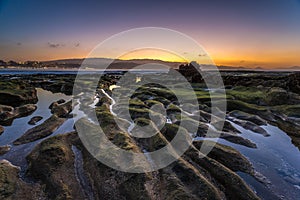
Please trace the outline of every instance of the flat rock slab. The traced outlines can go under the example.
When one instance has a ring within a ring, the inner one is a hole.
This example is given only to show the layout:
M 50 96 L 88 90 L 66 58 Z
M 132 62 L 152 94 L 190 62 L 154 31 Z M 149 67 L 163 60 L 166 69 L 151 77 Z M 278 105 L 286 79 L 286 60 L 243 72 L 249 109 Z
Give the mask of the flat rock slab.
M 41 124 L 32 128 L 25 132 L 25 134 L 21 136 L 21 137 L 14 141 L 13 145 L 18 145 L 27 143 L 35 141 L 42 138 L 46 137 L 50 135 L 62 125 L 67 119 L 65 118 L 59 118 L 58 116 L 54 115 L 53 115 Z
M 238 119 L 249 121 L 259 126 L 263 125 L 267 125 L 267 122 L 263 119 L 260 117 L 256 115 L 251 114 L 236 110 L 235 110 L 231 112 L 230 111 L 229 116 L 234 117 Z
M 30 125 L 37 125 L 35 124 L 44 118 L 40 116 L 35 116 L 33 117 L 32 117 L 28 123 Z
M 267 132 L 266 130 L 259 126 L 253 123 L 253 122 L 242 120 L 235 118 L 229 118 L 229 120 L 243 127 L 244 129 L 253 131 L 254 132 L 262 135 L 266 137 L 270 136 Z

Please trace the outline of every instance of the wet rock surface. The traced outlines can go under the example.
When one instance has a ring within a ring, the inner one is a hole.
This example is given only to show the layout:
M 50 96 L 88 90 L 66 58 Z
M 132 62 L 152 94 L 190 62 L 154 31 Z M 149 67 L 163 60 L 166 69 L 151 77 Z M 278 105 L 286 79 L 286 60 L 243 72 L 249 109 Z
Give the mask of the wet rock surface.
M 0 125 L 0 136 L 4 131 L 4 127 Z
M 18 145 L 27 143 L 35 141 L 39 139 L 44 138 L 50 135 L 62 125 L 66 120 L 73 108 L 72 104 L 72 100 L 68 102 L 60 105 L 53 105 L 51 111 L 53 115 L 47 119 L 41 124 L 34 127 L 25 132 L 21 137 L 14 141 L 13 145 Z
M 34 116 L 36 117 L 32 117 L 28 122 L 28 124 L 33 125 L 37 125 L 35 124 L 44 118 L 40 116 Z
M 71 148 L 72 139 L 75 135 L 71 133 L 60 136 L 56 136 L 48 139 L 39 144 L 27 157 L 29 164 L 27 175 L 32 177 L 40 182 L 45 188 L 46 193 L 49 199 L 84 199 L 83 193 L 80 193 L 80 186 L 76 179 L 75 175 L 74 164 L 74 156 Z
M 181 70 L 193 84 L 199 105 L 187 104 L 181 106 L 172 92 L 155 84 L 141 87 L 132 95 L 129 102 L 121 101 L 127 94 L 127 88 L 114 89 L 116 97 L 120 97 L 120 101 L 112 106 L 113 114 L 110 109 L 113 101 L 104 94 L 101 89 L 111 95 L 110 87 L 121 77 L 116 75 L 102 77 L 95 95 L 99 97 L 99 101 L 95 105 L 96 116 L 107 138 L 115 145 L 120 148 L 138 153 L 155 151 L 165 146 L 179 133 L 193 139 L 191 146 L 177 161 L 166 167 L 157 171 L 138 174 L 126 173 L 111 168 L 103 164 L 93 157 L 83 145 L 76 131 L 69 133 L 64 133 L 51 137 L 52 133 L 56 130 L 68 119 L 73 108 L 72 101 L 59 100 L 49 105 L 52 115 L 42 123 L 37 126 L 38 116 L 32 119 L 32 127 L 12 143 L 16 145 L 28 144 L 34 141 L 40 140 L 26 158 L 28 163 L 25 177 L 33 180 L 31 184 L 25 182 L 18 177 L 19 169 L 4 161 L 0 161 L 0 198 L 7 199 L 248 199 L 259 199 L 258 195 L 252 189 L 236 172 L 243 172 L 257 179 L 254 166 L 238 151 L 227 145 L 205 141 L 219 137 L 227 142 L 240 145 L 247 149 L 254 149 L 258 146 L 249 139 L 243 137 L 243 133 L 232 125 L 236 124 L 246 129 L 263 136 L 269 136 L 267 131 L 262 127 L 268 124 L 274 125 L 283 130 L 291 137 L 294 144 L 300 147 L 300 127 L 298 117 L 299 74 L 287 74 L 276 78 L 271 75 L 254 74 L 246 78 L 232 73 L 223 73 L 224 80 L 227 90 L 228 111 L 226 115 L 225 124 L 221 130 L 217 130 L 220 124 L 211 121 L 210 107 L 210 98 L 207 90 L 203 89 L 203 80 L 192 73 Z M 23 97 L 16 97 L 17 101 L 10 104 L 0 100 L 0 110 L 1 124 L 32 113 L 37 108 L 29 102 L 34 103 L 34 87 L 41 87 L 53 92 L 71 94 L 73 87 L 74 76 L 64 75 L 37 75 L 31 76 L 31 81 L 25 85 Z M 135 126 L 131 127 L 132 123 L 144 126 L 149 125 L 157 131 L 157 135 L 147 138 L 137 138 L 130 135 L 130 131 L 142 131 Z M 129 162 L 135 167 L 141 167 L 139 161 L 130 158 L 126 160 L 113 160 L 116 166 Z M 203 145 L 214 146 L 207 156 L 203 156 L 200 150 Z M 82 101 L 80 108 L 90 107 L 93 97 L 89 98 Z M 124 111 L 128 103 L 131 120 L 122 119 L 125 115 Z M 0 146 L 0 154 L 8 152 L 11 146 Z M 90 88 L 89 78 L 77 87 Z M 87 126 L 94 127 L 90 120 L 77 121 Z M 99 157 L 110 157 L 109 152 L 99 152 Z M 94 131 L 92 141 L 100 140 L 98 133 Z M 289 182 L 298 183 L 294 177 L 286 178 Z M 151 158 L 147 157 L 147 164 L 151 166 Z M 164 124 L 161 129 L 157 128 L 156 124 Z M 180 95 L 188 95 L 185 91 L 181 90 Z M 213 130 L 211 135 L 206 135 L 209 129 Z M 180 126 L 181 122 L 187 122 L 185 127 Z M 158 110 L 165 110 L 166 117 Z M 76 98 L 82 98 L 83 94 L 77 94 Z M 22 80 L 16 82 L 19 84 L 25 81 L 26 77 Z M 198 120 L 195 114 L 201 115 Z M 119 128 L 120 123 L 124 128 Z M 154 118 L 155 123 L 151 122 Z M 282 83 L 287 80 L 286 84 Z
M 62 199 L 67 198 L 84 199 L 85 193 L 80 189 L 80 185 L 76 179 L 76 175 L 74 169 L 74 156 L 71 149 L 73 144 L 82 151 L 83 159 L 83 167 L 86 171 L 86 175 L 88 179 L 88 183 L 93 189 L 93 198 L 96 199 L 108 198 L 113 199 L 136 199 L 142 197 L 145 199 L 172 199 L 176 198 L 197 199 L 220 199 L 229 198 L 238 192 L 240 193 L 239 199 L 259 199 L 233 171 L 241 170 L 251 174 L 253 172 L 251 164 L 240 154 L 235 150 L 226 146 L 220 145 L 211 154 L 213 158 L 207 158 L 206 165 L 203 164 L 203 159 L 199 159 L 199 153 L 196 148 L 189 150 L 184 156 L 174 163 L 156 172 L 141 174 L 134 174 L 121 172 L 108 167 L 95 159 L 89 153 L 82 145 L 76 133 L 69 133 L 47 139 L 40 144 L 35 149 L 27 158 L 29 165 L 27 174 L 33 177 L 46 187 L 46 191 L 49 198 L 56 196 Z M 118 143 L 124 146 L 136 146 L 133 148 L 139 148 L 135 144 L 124 138 Z M 211 169 L 212 165 L 217 170 L 212 173 Z M 238 186 L 229 186 L 233 183 L 238 183 Z M 195 145 L 197 148 L 200 144 L 196 142 Z M 116 160 L 116 164 L 120 161 Z M 209 162 L 210 167 L 207 166 Z
M 62 104 L 63 103 L 59 104 L 58 102 L 53 103 L 51 107 L 51 113 L 57 115 L 59 117 L 65 118 L 69 116 L 67 115 L 72 111 L 73 107 L 72 104 L 72 100 L 66 103 Z
M 33 113 L 37 108 L 37 106 L 32 104 L 27 104 L 18 107 L 12 108 L 14 107 L 0 105 L 0 124 L 5 125 L 11 125 L 14 119 L 27 116 Z
M 253 132 L 261 134 L 266 137 L 269 136 L 271 136 L 267 133 L 268 132 L 259 126 L 249 121 L 236 119 L 234 118 L 229 118 L 229 120 L 230 120 L 248 130 L 254 131 Z
M 60 100 L 54 102 L 50 104 L 49 109 L 52 110 L 54 106 L 55 107 L 56 107 L 60 104 L 66 103 L 65 102 L 65 100 L 64 99 L 60 99 Z
M 52 134 L 57 128 L 63 124 L 66 120 L 65 118 L 59 118 L 58 116 L 54 115 L 51 116 L 51 117 L 46 120 L 41 124 L 30 129 L 24 133 L 21 137 L 14 141 L 13 145 L 18 145 L 27 143 L 32 142 L 37 140 L 48 136 Z
M 299 99 L 300 91 L 300 72 L 284 72 L 280 73 L 276 72 L 227 72 L 225 71 L 221 73 L 225 87 L 229 86 L 226 92 L 227 94 L 227 110 L 232 113 L 228 115 L 239 119 L 249 121 L 261 126 L 264 122 L 277 126 L 291 137 L 293 143 L 300 149 L 299 140 L 300 136 L 299 127 L 299 122 L 290 119 L 287 117 L 296 117 L 296 119 L 300 117 L 298 113 L 300 113 L 299 107 L 300 103 Z M 203 79 L 197 79 L 193 78 L 193 70 L 189 70 L 188 66 L 182 66 L 181 73 L 189 79 L 193 79 L 196 83 L 203 83 Z M 266 136 L 265 131 L 255 128 L 250 124 L 249 128 L 254 128 L 253 132 L 259 132 Z M 210 106 L 209 102 L 200 102 Z M 247 123 L 241 123 L 248 127 Z
M 6 145 L 4 146 L 0 146 L 0 155 L 2 155 L 8 152 L 11 148 L 11 146 L 10 145 Z
M 5 160 L 0 160 L 0 199 L 5 199 L 9 200 L 18 199 L 45 199 L 44 196 L 43 192 L 39 184 L 29 184 L 25 182 L 20 179 L 18 174 L 20 170 L 19 168 L 11 164 L 9 161 Z
M 241 111 L 237 111 L 237 110 L 235 111 L 231 111 L 229 114 L 229 116 L 234 117 L 238 119 L 239 119 L 252 122 L 257 125 L 261 126 L 262 125 L 267 125 L 267 124 L 266 120 L 265 120 L 260 117 L 256 115 L 249 114 Z
M 233 171 L 237 172 L 238 171 L 244 172 L 249 174 L 251 175 L 255 174 L 251 163 L 239 152 L 231 147 L 225 145 L 219 144 L 213 144 L 215 143 L 209 141 L 205 141 L 205 145 L 214 147 L 212 149 L 208 154 L 209 157 L 218 161 Z M 203 145 L 204 141 L 196 141 L 192 144 L 198 149 Z
M 33 104 L 37 102 L 38 101 L 35 88 L 30 85 L 25 81 L 21 80 L 10 80 L 9 82 L 4 80 L 5 81 L 0 81 L 0 104 L 7 105 L 15 107 L 25 104 Z

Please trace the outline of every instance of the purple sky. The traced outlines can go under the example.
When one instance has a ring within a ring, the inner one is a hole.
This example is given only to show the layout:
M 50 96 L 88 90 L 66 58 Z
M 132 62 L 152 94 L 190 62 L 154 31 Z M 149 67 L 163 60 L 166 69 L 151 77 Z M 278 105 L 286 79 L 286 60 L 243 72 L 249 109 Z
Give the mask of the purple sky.
M 42 60 L 85 57 L 96 45 L 112 35 L 132 28 L 152 26 L 174 29 L 190 36 L 205 48 L 217 64 L 270 67 L 289 66 L 300 65 L 300 0 L 254 0 L 248 1 L 244 0 L 176 1 L 108 1 L 104 2 L 96 1 L 61 1 L 55 0 L 51 1 L 29 0 L 0 0 L 0 24 L 1 28 L 0 39 L 0 59 L 21 61 L 30 60 Z

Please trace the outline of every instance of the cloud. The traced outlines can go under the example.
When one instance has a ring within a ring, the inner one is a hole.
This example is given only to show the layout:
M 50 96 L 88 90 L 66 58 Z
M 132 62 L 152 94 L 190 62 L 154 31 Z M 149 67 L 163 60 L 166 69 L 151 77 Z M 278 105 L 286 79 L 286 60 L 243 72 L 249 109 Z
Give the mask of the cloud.
M 205 57 L 207 55 L 205 53 L 201 53 L 197 56 L 201 57 Z
M 241 60 L 240 63 L 245 63 L 246 61 L 245 60 Z
M 49 48 L 59 48 L 69 46 L 69 47 L 73 46 L 77 48 L 78 46 L 79 48 L 80 44 L 79 42 L 73 44 L 69 44 L 67 45 L 64 43 L 56 43 L 48 42 L 47 45 Z
M 17 45 L 20 46 L 23 44 L 21 42 L 17 42 Z
M 52 43 L 48 42 L 47 45 L 48 43 L 48 47 L 53 48 L 59 48 L 60 46 L 64 46 L 62 45 L 57 43 L 57 44 Z

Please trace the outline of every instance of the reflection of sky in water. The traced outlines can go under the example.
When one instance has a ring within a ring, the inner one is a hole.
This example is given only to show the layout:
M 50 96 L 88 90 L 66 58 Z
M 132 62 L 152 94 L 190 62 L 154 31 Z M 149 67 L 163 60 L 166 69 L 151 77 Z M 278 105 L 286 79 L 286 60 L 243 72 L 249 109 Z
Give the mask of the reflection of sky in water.
M 28 129 L 33 127 L 32 125 L 28 125 L 28 121 L 34 116 L 42 116 L 43 118 L 42 120 L 37 123 L 37 124 L 41 124 L 43 122 L 49 117 L 51 116 L 51 112 L 49 108 L 49 106 L 51 103 L 60 99 L 63 99 L 67 101 L 71 99 L 71 97 L 60 93 L 53 94 L 52 92 L 47 91 L 40 88 L 37 88 L 37 92 L 38 98 L 37 108 L 34 113 L 33 113 L 29 116 L 15 119 L 12 125 L 10 126 L 6 126 L 5 129 L 4 133 L 0 136 L 0 145 L 10 144 L 15 140 L 25 133 Z
M 272 192 L 274 192 L 285 199 L 299 199 L 300 195 L 300 153 L 297 147 L 296 147 L 291 143 L 291 139 L 282 131 L 276 127 L 270 125 L 262 126 L 271 136 L 269 137 L 265 137 L 261 135 L 245 129 L 237 125 L 232 123 L 236 128 L 242 132 L 241 136 L 250 140 L 257 144 L 258 149 L 252 149 L 220 139 L 218 141 L 223 144 L 231 146 L 237 149 L 251 161 L 257 171 L 262 174 L 273 183 L 269 186 Z M 246 175 L 241 176 L 251 185 L 255 188 L 258 188 L 258 192 L 262 189 L 260 185 L 257 181 L 254 181 Z M 267 191 L 261 191 L 260 195 L 262 195 L 266 199 L 275 199 L 271 196 L 267 194 L 262 194 Z
M 14 141 L 25 133 L 26 131 L 34 126 L 28 124 L 28 121 L 34 116 L 41 116 L 44 118 L 36 124 L 40 125 L 42 123 L 52 115 L 49 107 L 51 103 L 60 99 L 63 99 L 67 101 L 71 99 L 71 97 L 61 93 L 53 93 L 49 91 L 44 90 L 40 88 L 37 88 L 37 93 L 38 97 L 37 110 L 29 116 L 15 119 L 11 126 L 5 126 L 5 131 L 0 137 L 0 145 L 4 145 L 9 144 L 13 146 L 10 151 L 4 155 L 0 157 L 0 159 L 5 159 L 9 160 L 12 164 L 23 167 L 26 163 L 25 157 L 33 148 L 36 144 L 43 140 L 43 139 L 33 142 L 27 144 L 21 145 L 16 146 L 12 145 L 13 141 Z M 73 130 L 73 126 L 74 122 L 73 119 L 66 119 L 68 120 L 51 135 L 49 137 L 58 133 L 65 133 Z

